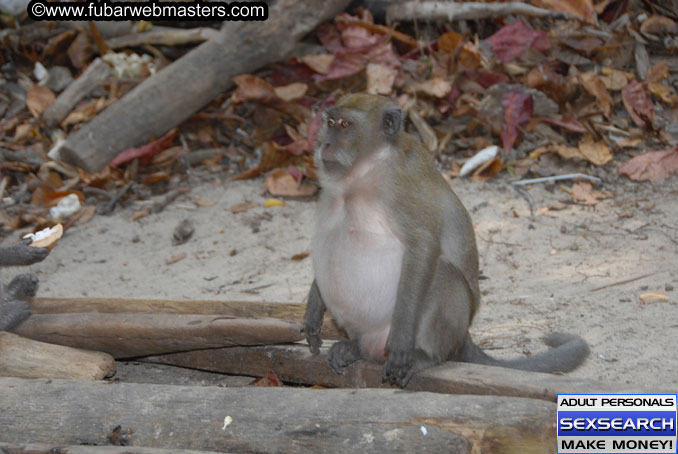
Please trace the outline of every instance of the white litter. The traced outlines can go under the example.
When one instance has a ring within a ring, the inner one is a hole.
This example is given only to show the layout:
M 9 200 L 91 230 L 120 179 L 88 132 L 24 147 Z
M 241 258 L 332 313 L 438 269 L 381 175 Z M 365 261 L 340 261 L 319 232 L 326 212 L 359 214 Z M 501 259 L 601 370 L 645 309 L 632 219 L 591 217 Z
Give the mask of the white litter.
M 64 218 L 69 216 L 75 213 L 80 210 L 81 206 L 78 196 L 74 194 L 69 194 L 69 195 L 61 199 L 58 204 L 50 209 L 50 216 L 55 219 Z
M 496 157 L 499 150 L 499 146 L 493 145 L 483 149 L 477 153 L 471 158 L 466 161 L 462 167 L 460 171 L 460 176 L 462 177 L 466 176 L 472 172 L 483 164 L 492 160 Z

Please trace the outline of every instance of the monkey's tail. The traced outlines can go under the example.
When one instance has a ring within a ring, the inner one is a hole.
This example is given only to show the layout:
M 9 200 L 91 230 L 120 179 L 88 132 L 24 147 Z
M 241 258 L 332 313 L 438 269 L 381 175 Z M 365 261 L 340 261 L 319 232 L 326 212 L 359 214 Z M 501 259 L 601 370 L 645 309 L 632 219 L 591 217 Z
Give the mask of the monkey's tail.
M 551 347 L 548 351 L 526 358 L 507 360 L 497 359 L 490 356 L 474 343 L 469 335 L 466 340 L 458 361 L 487 365 L 497 366 L 529 371 L 553 373 L 570 371 L 582 364 L 590 352 L 589 348 L 586 342 L 578 336 L 564 333 L 552 333 L 544 338 L 544 342 Z

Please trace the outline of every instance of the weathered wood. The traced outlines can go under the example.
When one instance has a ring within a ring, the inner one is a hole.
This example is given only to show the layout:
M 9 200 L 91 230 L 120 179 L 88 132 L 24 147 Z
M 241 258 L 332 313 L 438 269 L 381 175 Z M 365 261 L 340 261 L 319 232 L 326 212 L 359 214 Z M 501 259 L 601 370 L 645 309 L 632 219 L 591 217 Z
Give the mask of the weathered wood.
M 28 338 L 50 343 L 106 352 L 117 358 L 124 358 L 155 354 L 241 345 L 260 345 L 286 343 L 301 340 L 303 336 L 301 324 L 268 318 L 240 318 L 218 315 L 122 314 L 74 313 L 72 314 L 34 314 L 16 328 L 14 332 Z
M 443 20 L 451 21 L 458 20 L 476 20 L 493 18 L 516 14 L 534 17 L 568 18 L 572 16 L 567 13 L 540 8 L 520 2 L 491 3 L 481 2 L 465 2 L 464 3 L 435 1 L 426 2 L 413 1 L 395 3 L 386 9 L 386 20 L 388 24 L 398 21 L 405 21 L 422 20 L 426 21 Z
M 67 87 L 47 109 L 41 119 L 49 125 L 56 125 L 62 121 L 79 101 L 88 95 L 104 80 L 109 77 L 111 70 L 110 66 L 105 62 L 97 57 L 88 67 L 84 72 Z
M 473 453 L 552 453 L 555 445 L 555 403 L 521 398 L 465 395 L 453 396 L 422 392 L 412 393 L 391 389 L 347 390 L 319 390 L 300 388 L 240 388 L 194 387 L 55 380 L 51 381 L 4 378 L 0 380 L 0 424 L 3 441 L 10 443 L 35 442 L 57 444 L 100 444 L 106 442 L 106 434 L 120 424 L 123 431 L 132 430 L 129 445 L 171 449 L 231 450 L 237 452 L 444 452 L 469 452 L 470 445 L 460 434 L 473 442 Z M 232 423 L 224 425 L 225 417 L 230 417 Z
M 115 361 L 111 356 L 105 353 L 88 351 L 30 340 L 12 333 L 0 332 L 0 376 L 7 376 L 25 378 L 48 378 L 87 379 L 98 380 L 113 375 L 116 369 Z
M 71 445 L 67 446 L 54 444 L 40 443 L 6 443 L 0 442 L 0 452 L 7 454 L 217 454 L 217 451 L 207 451 L 166 449 L 122 446 L 85 446 Z
M 225 21 L 219 34 L 191 51 L 140 84 L 122 98 L 77 131 L 69 136 L 61 149 L 61 156 L 68 162 L 91 172 L 97 171 L 104 167 L 122 150 L 147 143 L 152 137 L 159 137 L 182 122 L 233 84 L 232 79 L 236 74 L 249 73 L 266 64 L 280 59 L 292 51 L 297 42 L 320 23 L 331 18 L 348 6 L 351 0 L 330 0 L 314 3 L 312 7 L 304 0 L 280 0 L 269 6 L 269 18 L 265 21 Z
M 307 345 L 299 345 L 217 349 L 148 357 L 144 361 L 180 366 L 238 375 L 263 376 L 269 371 L 274 371 L 280 379 L 286 382 L 330 387 L 389 388 L 388 384 L 382 383 L 382 365 L 360 361 L 346 368 L 342 375 L 332 372 L 327 363 L 326 352 L 329 347 L 324 345 L 319 356 L 310 355 Z M 646 393 L 650 391 L 639 386 L 594 381 L 550 374 L 520 371 L 503 368 L 465 363 L 448 362 L 440 366 L 421 371 L 412 378 L 406 389 L 414 391 L 426 391 L 450 394 L 473 394 L 523 397 L 555 401 L 557 393 Z
M 135 47 L 147 44 L 172 46 L 203 42 L 218 35 L 219 31 L 208 27 L 198 27 L 189 29 L 185 29 L 156 26 L 150 31 L 138 33 L 132 33 L 107 39 L 106 44 L 112 49 L 117 49 L 127 47 Z
M 230 301 L 202 300 L 166 300 L 144 299 L 110 298 L 52 298 L 36 297 L 29 302 L 32 313 L 37 314 L 82 313 L 90 312 L 107 313 L 204 314 L 216 314 L 240 317 L 249 317 L 262 318 L 267 317 L 303 323 L 306 304 L 290 303 Z M 323 339 L 338 339 L 346 336 L 336 326 L 330 316 L 326 315 L 322 329 Z

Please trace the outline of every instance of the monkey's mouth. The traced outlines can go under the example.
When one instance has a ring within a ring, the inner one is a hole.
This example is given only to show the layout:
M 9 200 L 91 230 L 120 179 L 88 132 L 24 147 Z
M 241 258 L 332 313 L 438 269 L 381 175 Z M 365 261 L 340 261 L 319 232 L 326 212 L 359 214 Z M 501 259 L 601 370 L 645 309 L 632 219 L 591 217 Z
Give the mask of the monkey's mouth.
M 336 160 L 323 158 L 322 161 L 324 169 L 329 173 L 338 173 L 342 172 L 346 170 L 346 166 Z

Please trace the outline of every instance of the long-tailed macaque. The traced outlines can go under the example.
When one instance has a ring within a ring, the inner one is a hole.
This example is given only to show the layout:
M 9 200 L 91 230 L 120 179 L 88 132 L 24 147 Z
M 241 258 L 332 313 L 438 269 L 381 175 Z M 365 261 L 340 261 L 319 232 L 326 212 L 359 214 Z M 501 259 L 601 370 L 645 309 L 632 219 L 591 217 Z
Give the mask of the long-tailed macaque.
M 403 388 L 417 371 L 450 360 L 487 364 L 540 372 L 567 372 L 581 364 L 589 352 L 587 344 L 577 336 L 553 333 L 545 341 L 553 349 L 533 357 L 504 361 L 487 356 L 470 338 L 468 330 L 479 304 L 479 265 L 474 233 L 468 212 L 435 167 L 433 159 L 416 138 L 403 131 L 403 111 L 386 97 L 362 94 L 346 95 L 324 113 L 323 123 L 317 137 L 315 155 L 322 191 L 319 202 L 317 228 L 312 245 L 312 259 L 315 276 L 309 295 L 305 319 L 306 338 L 313 353 L 317 353 L 322 342 L 319 334 L 324 313 L 328 309 L 340 327 L 345 329 L 349 339 L 335 343 L 328 352 L 329 365 L 337 374 L 356 360 L 363 359 L 384 363 L 383 379 Z

